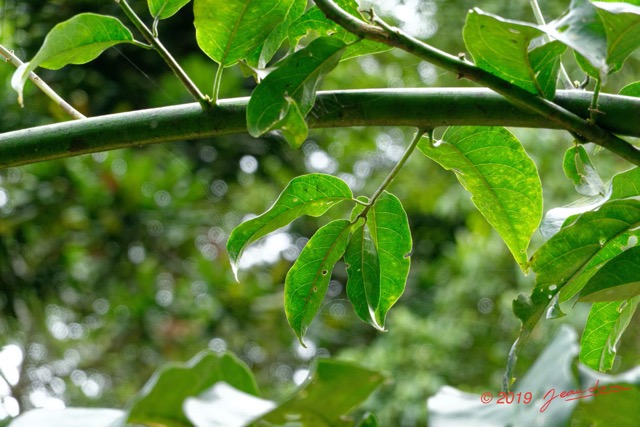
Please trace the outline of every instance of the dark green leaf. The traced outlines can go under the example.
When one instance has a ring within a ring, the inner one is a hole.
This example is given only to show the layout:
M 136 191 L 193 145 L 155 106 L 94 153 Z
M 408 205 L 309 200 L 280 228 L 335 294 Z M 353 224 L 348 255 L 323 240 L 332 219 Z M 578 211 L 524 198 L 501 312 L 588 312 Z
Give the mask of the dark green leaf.
M 533 294 L 538 296 L 538 301 L 550 300 L 556 293 L 561 291 L 561 301 L 566 301 L 582 289 L 586 282 L 600 269 L 602 265 L 621 253 L 628 244 L 631 238 L 640 234 L 640 201 L 630 199 L 626 200 L 615 200 L 604 204 L 598 211 L 585 213 L 578 217 L 571 225 L 567 225 L 536 251 L 531 260 L 532 269 L 536 272 L 536 285 Z
M 380 261 L 373 241 L 365 224 L 361 223 L 357 227 L 351 237 L 345 253 L 345 261 L 347 265 L 348 280 L 346 288 L 348 297 L 354 307 L 356 314 L 364 321 L 379 329 L 383 329 L 377 322 L 376 310 L 380 301 Z
M 326 17 L 322 11 L 315 6 L 312 6 L 290 27 L 289 36 L 291 46 L 294 47 L 298 44 L 300 39 L 311 34 L 315 34 L 321 36 L 331 36 L 342 40 L 349 45 L 340 60 L 350 59 L 354 57 L 382 52 L 391 49 L 388 45 L 380 43 L 363 40 L 357 42 L 359 38 Z M 358 19 L 363 20 L 359 9 L 360 7 L 355 0 L 335 0 L 335 3 L 342 9 Z
M 577 192 L 585 196 L 594 196 L 599 195 L 604 196 L 605 192 L 604 183 L 595 169 L 588 154 L 582 145 L 574 145 L 566 151 L 563 163 L 563 167 L 565 174 L 574 183 Z
M 278 124 L 278 129 L 293 149 L 300 148 L 305 141 L 308 134 L 308 127 L 306 123 L 305 118 L 295 100 L 289 96 L 285 96 L 285 101 L 287 102 L 287 106 L 282 113 L 283 117 Z
M 377 418 L 374 414 L 370 413 L 366 413 L 360 422 L 357 427 L 379 427 L 379 422 Z
M 66 408 L 64 409 L 36 409 L 26 411 L 10 422 L 9 427 L 83 427 L 87 426 L 98 427 L 111 427 L 115 425 L 120 425 L 126 416 L 125 412 L 121 410 L 97 408 Z
M 557 41 L 553 41 L 532 49 L 529 53 L 529 61 L 533 70 L 536 81 L 541 90 L 544 97 L 551 100 L 554 96 L 557 85 L 557 81 L 560 64 L 560 56 L 566 51 L 566 46 Z
M 460 127 L 447 129 L 442 142 L 432 145 L 424 138 L 418 147 L 423 153 L 440 164 L 446 169 L 454 171 L 459 181 L 472 195 L 472 200 L 486 219 L 498 232 L 509 248 L 516 260 L 524 271 L 528 270 L 527 249 L 530 238 L 540 222 L 542 215 L 542 189 L 536 166 L 526 153 L 517 139 L 504 128 Z
M 84 13 L 75 16 L 67 21 L 57 24 L 47 35 L 41 47 L 32 60 L 17 69 L 12 79 L 12 87 L 18 92 L 21 105 L 22 103 L 22 90 L 30 73 L 40 66 L 46 68 L 56 70 L 70 64 L 84 64 L 96 58 L 105 50 L 117 44 L 133 42 L 133 37 L 131 33 L 119 20 L 114 17 L 89 13 Z
M 607 63 L 607 36 L 605 28 L 595 6 L 589 0 L 572 0 L 569 9 L 561 18 L 550 23 L 544 28 L 551 37 L 565 44 L 584 57 L 597 72 L 593 77 L 599 78 L 604 81 L 609 70 Z M 589 72 L 592 70 L 584 70 Z
M 247 59 L 247 63 L 254 68 L 263 69 L 274 56 L 283 43 L 288 37 L 289 29 L 294 22 L 300 18 L 305 11 L 307 4 L 307 0 L 294 0 L 292 5 L 286 17 L 273 31 L 266 39 L 263 44 L 258 47 Z
M 392 194 L 384 191 L 367 214 L 367 227 L 369 228 L 378 258 L 380 284 L 378 305 L 374 307 L 375 321 L 380 327 L 384 327 L 386 314 L 404 292 L 410 267 L 410 256 L 412 249 L 412 239 L 406 213 L 399 199 Z M 376 300 L 372 297 L 372 302 Z
M 600 2 L 594 2 L 597 12 L 601 18 L 605 28 L 608 48 L 607 53 L 607 62 L 609 66 L 609 73 L 613 73 L 621 69 L 626 60 L 640 45 L 640 7 L 621 2 L 612 3 Z
M 187 363 L 178 363 L 168 364 L 156 372 L 143 388 L 128 404 L 128 423 L 165 425 L 191 427 L 190 423 L 182 410 L 185 399 L 189 397 L 195 397 L 218 382 L 223 381 L 231 385 L 238 390 L 257 396 L 259 394 L 255 380 L 251 372 L 245 364 L 236 357 L 229 353 L 221 355 L 208 351 L 199 354 Z
M 638 242 L 637 236 L 632 236 L 629 240 L 628 245 L 633 245 L 633 247 L 625 247 L 623 252 L 612 259 L 603 266 L 593 275 L 580 292 L 580 296 L 579 301 L 588 302 L 607 302 L 628 300 L 640 295 L 640 247 L 636 246 Z
M 582 336 L 580 347 L 580 361 L 591 368 L 604 372 L 612 368 L 616 352 L 617 344 L 630 322 L 640 300 L 639 296 L 628 301 L 602 302 L 593 304 Z
M 378 373 L 353 364 L 321 358 L 317 359 L 309 378 L 293 395 L 271 412 L 260 419 L 266 422 L 278 425 L 282 425 L 293 420 L 300 425 L 312 427 L 327 427 L 350 426 L 354 425 L 344 420 L 351 410 L 365 401 L 372 392 L 386 379 Z
M 334 265 L 344 255 L 349 238 L 351 223 L 347 220 L 335 220 L 320 228 L 307 243 L 294 264 L 289 271 L 286 277 L 284 294 L 286 315 L 290 325 L 302 344 L 302 338 L 319 309 L 326 293 Z
M 150 13 L 154 18 L 159 19 L 166 19 L 172 16 L 176 13 L 183 7 L 192 0 L 148 0 L 148 4 Z
M 544 33 L 534 25 L 521 22 L 508 20 L 486 13 L 476 7 L 468 13 L 463 32 L 466 47 L 472 55 L 477 66 L 532 93 L 544 94 L 543 90 L 536 78 L 536 70 L 533 69 L 529 59 L 529 47 L 532 40 L 542 35 Z M 554 54 L 559 55 L 560 51 L 554 48 L 547 51 L 543 55 Z M 545 63 L 546 59 L 541 58 L 536 61 L 541 64 Z M 555 75 L 552 80 L 555 84 Z M 540 55 L 539 51 L 536 56 Z
M 285 20 L 294 0 L 267 1 L 263 0 L 194 0 L 194 12 L 197 42 L 201 49 L 212 59 L 222 66 L 228 67 L 245 58 L 264 42 L 277 25 Z
M 243 223 L 232 231 L 227 244 L 227 249 L 234 272 L 237 278 L 237 265 L 244 249 L 251 243 L 273 231 L 283 227 L 303 215 L 318 216 L 323 214 L 329 209 L 342 201 L 352 199 L 352 192 L 346 183 L 338 178 L 323 174 L 310 174 L 295 178 L 288 184 L 274 204 L 268 211 L 257 217 Z
M 287 121 L 287 114 L 290 108 L 288 97 L 296 103 L 300 113 L 303 117 L 307 115 L 315 102 L 316 90 L 322 77 L 333 69 L 337 65 L 345 46 L 342 41 L 328 37 L 323 37 L 313 41 L 310 45 L 289 57 L 279 68 L 269 74 L 253 92 L 247 108 L 247 125 L 249 133 L 254 137 L 258 137 L 269 131 L 280 129 Z M 306 138 L 306 134 L 296 136 L 296 138 Z

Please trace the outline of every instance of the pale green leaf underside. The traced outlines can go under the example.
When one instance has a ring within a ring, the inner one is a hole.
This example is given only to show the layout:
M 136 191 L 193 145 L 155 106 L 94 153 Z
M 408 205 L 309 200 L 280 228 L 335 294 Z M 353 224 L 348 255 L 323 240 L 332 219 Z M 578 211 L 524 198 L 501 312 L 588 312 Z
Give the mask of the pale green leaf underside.
M 258 46 L 262 44 L 279 23 L 285 19 L 294 0 L 194 0 L 194 12 L 197 42 L 200 47 L 209 57 L 222 66 L 227 67 L 231 66 L 250 55 Z
M 528 263 L 526 251 L 531 237 L 540 222 L 542 215 L 542 192 L 540 179 L 535 165 L 526 153 L 517 139 L 504 128 L 459 127 L 447 129 L 442 141 L 433 146 L 424 138 L 418 147 L 422 152 L 448 170 L 453 170 L 461 184 L 471 193 L 473 202 L 506 243 L 521 268 L 526 272 Z
M 244 250 L 248 245 L 271 232 L 283 227 L 303 215 L 319 216 L 341 201 L 352 199 L 352 192 L 346 183 L 338 178 L 323 174 L 308 174 L 293 179 L 282 192 L 272 207 L 261 215 L 241 224 L 232 231 L 227 244 L 227 249 L 234 272 L 237 276 L 237 264 Z
M 602 20 L 605 29 L 607 40 L 607 62 L 610 68 L 609 73 L 617 72 L 623 65 L 626 60 L 640 45 L 640 7 L 626 3 L 618 2 L 614 3 L 598 2 L 594 2 L 597 11 Z
M 591 368 L 604 372 L 612 368 L 616 352 L 617 344 L 631 320 L 640 301 L 640 296 L 626 302 L 602 302 L 593 304 L 582 336 L 580 347 L 580 361 Z
M 284 300 L 285 312 L 290 325 L 302 344 L 302 338 L 313 319 L 319 310 L 326 293 L 334 265 L 342 256 L 346 249 L 350 234 L 351 224 L 348 220 L 335 220 L 320 228 L 307 243 L 294 264 L 289 271 L 285 279 Z
M 148 6 L 151 14 L 154 18 L 161 19 L 166 19 L 172 16 L 176 13 L 183 7 L 192 0 L 148 0 Z
M 588 154 L 582 145 L 574 145 L 566 151 L 563 163 L 563 169 L 566 175 L 573 183 L 578 193 L 588 197 L 600 195 L 604 196 L 605 193 L 604 184 L 596 170 Z
M 22 90 L 30 73 L 40 66 L 46 68 L 56 70 L 70 64 L 84 64 L 96 58 L 105 50 L 117 44 L 133 42 L 133 37 L 130 31 L 123 25 L 121 21 L 113 17 L 89 13 L 84 13 L 75 16 L 67 21 L 57 24 L 47 35 L 41 47 L 32 60 L 16 70 L 12 80 L 12 86 L 20 95 L 22 100 Z
M 410 268 L 410 256 L 412 249 L 412 240 L 407 216 L 399 199 L 392 194 L 384 191 L 367 214 L 367 223 L 378 257 L 380 284 L 378 305 L 374 307 L 375 320 L 377 325 L 384 327 L 386 314 L 404 292 Z
M 316 90 L 321 78 L 337 65 L 345 46 L 342 41 L 329 37 L 323 37 L 315 40 L 306 47 L 292 55 L 277 69 L 268 75 L 254 91 L 247 107 L 247 123 L 248 131 L 252 136 L 257 137 L 271 130 L 279 129 L 286 118 L 290 105 L 287 97 L 295 102 L 302 116 L 306 116 L 314 104 Z

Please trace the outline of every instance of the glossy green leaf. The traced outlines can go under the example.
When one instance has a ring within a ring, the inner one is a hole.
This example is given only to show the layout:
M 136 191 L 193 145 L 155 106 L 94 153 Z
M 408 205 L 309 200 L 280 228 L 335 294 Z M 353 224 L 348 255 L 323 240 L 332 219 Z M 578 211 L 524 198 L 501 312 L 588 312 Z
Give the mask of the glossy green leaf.
M 121 21 L 114 17 L 89 13 L 84 13 L 75 16 L 67 21 L 57 24 L 47 35 L 41 47 L 31 61 L 18 68 L 12 78 L 12 87 L 19 93 L 19 100 L 22 105 L 22 91 L 30 73 L 40 66 L 46 68 L 56 70 L 70 64 L 84 64 L 96 58 L 105 50 L 115 45 L 123 43 L 132 43 L 134 39 L 128 28 L 123 25 Z
M 561 56 L 566 50 L 566 46 L 558 41 L 553 41 L 532 49 L 529 53 L 529 61 L 535 74 L 535 78 L 543 96 L 548 99 L 553 99 L 557 86 L 557 82 Z
M 84 427 L 88 426 L 97 427 L 111 427 L 120 425 L 126 416 L 125 412 L 121 410 L 100 408 L 67 408 L 63 409 L 36 409 L 23 412 L 8 425 L 10 427 Z
M 443 141 L 433 145 L 424 138 L 418 147 L 423 153 L 443 166 L 446 170 L 453 170 L 461 184 L 471 193 L 473 202 L 488 221 L 498 232 L 509 248 L 518 263 L 525 272 L 528 268 L 527 249 L 531 237 L 540 222 L 542 215 L 542 189 L 536 166 L 526 153 L 517 139 L 504 128 L 459 127 L 448 129 L 443 137 Z
M 258 137 L 269 131 L 280 129 L 288 121 L 287 114 L 290 109 L 290 102 L 287 97 L 294 101 L 303 117 L 307 115 L 315 102 L 316 90 L 322 77 L 333 69 L 337 65 L 345 46 L 342 41 L 328 37 L 323 37 L 315 40 L 305 48 L 292 55 L 277 69 L 269 74 L 254 91 L 247 107 L 247 125 L 249 133 L 254 137 Z M 306 138 L 306 134 L 296 136 L 296 138 Z
M 533 39 L 541 36 L 543 32 L 534 25 L 517 21 L 507 20 L 494 15 L 488 14 L 477 8 L 469 11 L 463 31 L 465 45 L 473 57 L 477 66 L 497 76 L 530 92 L 543 95 L 545 92 L 536 78 L 537 70 L 533 68 L 529 56 L 529 47 Z M 537 65 L 547 65 L 548 61 L 554 59 L 545 57 L 552 55 L 558 55 L 563 52 L 552 45 L 552 49 L 544 48 L 544 52 L 536 51 L 535 56 Z M 546 80 L 553 80 L 554 86 L 550 94 L 554 94 L 556 77 L 547 75 L 554 67 L 545 70 Z M 545 81 L 545 89 L 549 92 L 549 85 Z
M 630 248 L 625 248 L 624 252 L 612 259 L 603 266 L 593 275 L 580 292 L 580 296 L 579 301 L 588 302 L 607 302 L 628 300 L 640 295 L 640 247 L 636 246 L 638 242 L 638 237 L 632 236 L 630 244 L 635 245 Z
M 347 246 L 351 229 L 351 223 L 347 220 L 335 220 L 320 228 L 307 243 L 294 264 L 289 271 L 285 280 L 284 298 L 285 311 L 289 324 L 301 342 L 302 338 L 318 311 L 325 296 L 335 263 L 343 256 Z
M 285 20 L 294 0 L 194 0 L 194 12 L 197 42 L 200 47 L 209 57 L 222 66 L 228 67 L 244 59 L 263 43 L 277 25 Z
M 308 126 L 306 123 L 305 118 L 298 105 L 294 99 L 288 96 L 285 96 L 285 101 L 287 102 L 287 106 L 283 112 L 283 117 L 278 124 L 278 128 L 280 132 L 290 145 L 294 149 L 300 148 L 307 138 L 308 132 Z
M 305 11 L 307 4 L 307 0 L 294 0 L 288 13 L 285 19 L 281 22 L 278 25 L 265 40 L 247 59 L 247 63 L 254 68 L 263 69 L 275 55 L 283 43 L 288 38 L 290 26 L 301 17 Z
M 387 312 L 397 301 L 404 292 L 410 268 L 410 256 L 412 249 L 412 240 L 407 215 L 399 199 L 392 194 L 384 191 L 367 214 L 367 223 L 378 257 L 380 283 L 379 288 L 379 300 L 373 311 L 376 324 L 383 328 Z M 375 301 L 373 297 L 371 302 Z
M 128 404 L 128 423 L 148 425 L 152 424 L 191 427 L 190 423 L 182 409 L 185 398 L 197 396 L 218 382 L 224 381 L 239 390 L 256 396 L 259 394 L 255 380 L 249 368 L 235 356 L 229 353 L 221 355 L 207 351 L 201 353 L 188 362 L 167 364 L 155 373 L 138 394 L 134 396 Z
M 602 20 L 606 32 L 607 44 L 607 63 L 609 67 L 609 73 L 613 73 L 621 69 L 626 60 L 640 45 L 640 7 L 626 3 L 620 2 L 613 3 L 601 2 L 594 2 L 597 12 Z
M 610 200 L 612 200 L 640 196 L 640 167 L 636 167 L 629 170 L 615 175 L 612 180 Z
M 604 81 L 609 70 L 607 63 L 607 36 L 605 27 L 595 6 L 588 0 L 572 0 L 568 11 L 560 18 L 550 23 L 543 28 L 553 38 L 565 44 L 584 57 L 589 64 L 598 71 L 596 77 Z
M 563 169 L 565 174 L 574 184 L 577 192 L 585 196 L 595 196 L 599 195 L 604 196 L 605 192 L 604 184 L 592 163 L 588 154 L 582 145 L 574 145 L 566 151 L 563 163 Z
M 582 213 L 571 225 L 566 226 L 536 251 L 531 260 L 531 265 L 536 275 L 536 286 L 533 293 L 540 296 L 537 301 L 550 300 L 557 292 L 561 292 L 561 301 L 566 301 L 582 289 L 586 282 L 600 269 L 602 265 L 621 253 L 628 244 L 631 238 L 640 234 L 640 201 L 631 199 L 606 202 L 598 211 Z
M 346 30 L 325 16 L 323 12 L 316 6 L 312 6 L 296 21 L 292 25 L 289 30 L 289 36 L 290 44 L 294 47 L 299 43 L 300 39 L 311 34 L 322 36 L 331 36 L 342 40 L 348 45 L 340 60 L 346 60 L 354 57 L 382 52 L 391 49 L 388 45 L 367 40 L 360 40 L 358 43 L 359 38 Z M 347 12 L 356 18 L 362 20 L 360 11 L 360 7 L 355 0 L 335 0 L 335 3 L 343 10 Z
M 347 295 L 357 315 L 364 321 L 379 329 L 383 329 L 377 322 L 376 310 L 380 301 L 380 263 L 377 251 L 366 225 L 362 222 L 354 230 L 345 253 L 345 260 L 347 267 L 348 281 L 346 287 Z
M 364 402 L 369 396 L 385 379 L 382 375 L 374 371 L 350 363 L 319 358 L 311 369 L 310 375 L 306 382 L 287 399 L 271 412 L 262 417 L 261 421 L 278 425 L 283 425 L 294 420 L 297 424 L 307 427 L 327 427 L 352 426 L 353 422 L 348 422 L 346 416 L 356 407 Z
M 587 322 L 585 326 L 580 345 L 580 361 L 591 368 L 603 372 L 612 368 L 616 352 L 617 344 L 630 322 L 640 301 L 640 297 L 636 297 L 627 302 L 615 301 L 594 303 L 591 308 Z
M 150 11 L 150 15 L 157 19 L 166 19 L 172 16 L 176 13 L 183 7 L 192 0 L 148 0 L 148 6 Z
M 271 232 L 283 227 L 303 215 L 319 216 L 325 213 L 330 208 L 343 201 L 352 199 L 352 192 L 346 183 L 338 178 L 323 174 L 309 174 L 292 179 L 270 209 L 261 215 L 241 224 L 232 231 L 227 243 L 227 249 L 234 272 L 237 278 L 237 265 L 244 250 L 248 245 Z
M 640 81 L 639 81 L 632 83 L 625 86 L 619 91 L 619 95 L 629 96 L 636 97 L 640 97 Z

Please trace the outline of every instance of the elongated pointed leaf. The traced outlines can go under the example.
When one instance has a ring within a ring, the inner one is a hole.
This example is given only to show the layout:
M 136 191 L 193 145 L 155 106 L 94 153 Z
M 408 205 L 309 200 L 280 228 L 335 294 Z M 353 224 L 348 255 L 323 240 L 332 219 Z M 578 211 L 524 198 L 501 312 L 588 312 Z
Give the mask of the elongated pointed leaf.
M 348 281 L 346 289 L 348 298 L 354 307 L 356 314 L 364 321 L 379 329 L 383 329 L 377 322 L 376 310 L 380 301 L 380 260 L 374 243 L 366 226 L 363 222 L 354 230 L 346 250 L 345 259 L 347 266 Z
M 384 191 L 367 214 L 367 223 L 378 257 L 380 282 L 379 299 L 378 305 L 374 307 L 375 321 L 380 327 L 384 327 L 386 314 L 404 292 L 410 268 L 410 256 L 412 249 L 412 240 L 407 215 L 399 199 L 392 194 Z
M 290 108 L 289 98 L 295 102 L 302 116 L 306 116 L 315 102 L 316 90 L 321 78 L 337 65 L 345 46 L 342 41 L 328 37 L 323 37 L 315 40 L 305 48 L 297 52 L 287 59 L 279 68 L 268 75 L 253 92 L 247 108 L 247 125 L 249 133 L 254 137 L 258 137 L 269 131 L 280 129 L 287 120 L 287 114 Z M 301 136 L 306 139 L 306 134 Z
M 185 398 L 197 396 L 218 382 L 223 381 L 244 392 L 255 396 L 259 394 L 255 380 L 249 368 L 235 356 L 229 353 L 221 355 L 207 351 L 199 354 L 187 363 L 179 363 L 169 364 L 157 371 L 138 394 L 134 396 L 128 404 L 128 423 L 150 425 L 165 425 L 190 427 L 191 425 L 182 409 Z
M 304 116 L 295 100 L 289 96 L 285 96 L 285 100 L 287 105 L 282 113 L 282 118 L 278 125 L 280 131 L 292 148 L 300 148 L 305 141 L 308 134 L 308 127 Z
M 591 161 L 590 157 L 582 145 L 574 145 L 566 151 L 563 163 L 563 167 L 565 174 L 574 183 L 577 192 L 585 196 L 604 196 L 605 193 L 604 184 Z
M 588 302 L 607 302 L 628 300 L 640 295 L 640 247 L 635 246 L 626 250 L 611 260 L 601 268 L 593 275 L 580 292 L 580 296 L 579 301 Z M 635 238 L 633 244 L 636 245 L 639 239 Z
M 552 37 L 568 46 L 581 55 L 597 72 L 594 76 L 604 82 L 609 69 L 607 62 L 607 36 L 605 27 L 595 6 L 588 0 L 572 0 L 568 11 L 559 19 L 551 22 L 544 27 L 545 31 Z M 590 73 L 591 69 L 584 69 Z
M 228 67 L 244 59 L 260 46 L 281 21 L 285 20 L 294 0 L 194 0 L 194 12 L 197 42 L 200 47 L 209 57 L 222 66 Z
M 627 200 L 615 200 L 604 204 L 598 211 L 585 213 L 578 217 L 575 222 L 561 230 L 535 252 L 531 260 L 532 269 L 536 272 L 536 286 L 533 293 L 544 296 L 540 300 L 549 299 L 561 291 L 561 301 L 566 301 L 582 289 L 586 283 L 604 264 L 623 252 L 631 239 L 640 234 L 640 201 L 629 199 Z
M 334 265 L 344 254 L 349 238 L 351 223 L 347 220 L 335 220 L 320 228 L 307 243 L 294 264 L 289 271 L 286 277 L 284 294 L 285 300 L 285 310 L 288 321 L 302 344 L 303 336 L 319 309 L 326 293 Z
M 508 20 L 486 13 L 476 7 L 468 13 L 463 32 L 466 47 L 472 55 L 477 66 L 532 93 L 543 94 L 543 90 L 536 78 L 536 71 L 532 68 L 529 58 L 529 47 L 532 40 L 542 35 L 544 33 L 534 25 L 521 22 Z M 557 53 L 554 49 L 551 53 Z
M 319 358 L 311 370 L 310 376 L 304 384 L 274 410 L 259 420 L 276 425 L 283 425 L 293 420 L 299 425 L 318 427 L 333 427 L 352 426 L 353 422 L 348 422 L 346 416 L 356 407 L 365 401 L 369 396 L 386 378 L 377 372 L 349 363 Z
M 553 99 L 557 86 L 557 82 L 561 56 L 566 50 L 566 46 L 556 40 L 535 48 L 529 52 L 529 61 L 534 72 L 534 76 L 541 91 L 541 95 L 548 99 Z
M 534 163 L 527 155 L 518 140 L 504 128 L 461 127 L 449 128 L 443 137 L 443 141 L 433 146 L 424 138 L 418 147 L 423 153 L 440 164 L 446 169 L 454 171 L 459 181 L 472 195 L 472 200 L 486 219 L 498 232 L 523 270 L 527 271 L 528 260 L 526 251 L 531 237 L 540 222 L 542 215 L 542 193 L 540 180 Z
M 602 2 L 593 2 L 598 14 L 602 20 L 605 29 L 607 41 L 607 63 L 609 67 L 609 73 L 613 73 L 621 69 L 626 60 L 640 45 L 640 6 L 630 4 L 621 2 L 612 3 Z
M 166 19 L 172 16 L 176 13 L 183 7 L 192 0 L 148 0 L 148 6 L 151 14 L 154 18 L 159 19 Z
M 583 333 L 580 345 L 580 361 L 591 368 L 603 372 L 612 368 L 616 352 L 617 344 L 630 322 L 640 301 L 640 296 L 626 302 L 602 302 L 593 304 Z
M 89 13 L 84 13 L 75 16 L 67 21 L 57 24 L 47 35 L 41 47 L 32 60 L 16 70 L 12 80 L 12 87 L 18 92 L 21 105 L 22 103 L 22 91 L 30 73 L 40 66 L 46 68 L 56 70 L 70 64 L 84 64 L 96 58 L 105 50 L 117 44 L 133 42 L 133 37 L 128 28 L 123 25 L 121 21 L 114 17 Z
M 243 223 L 232 231 L 227 244 L 227 249 L 234 272 L 237 278 L 237 264 L 244 250 L 248 245 L 271 232 L 283 227 L 303 215 L 308 215 L 316 217 L 322 215 L 330 208 L 343 201 L 352 199 L 352 192 L 346 183 L 340 179 L 326 174 L 309 174 L 292 179 L 274 204 L 268 211 L 257 217 Z

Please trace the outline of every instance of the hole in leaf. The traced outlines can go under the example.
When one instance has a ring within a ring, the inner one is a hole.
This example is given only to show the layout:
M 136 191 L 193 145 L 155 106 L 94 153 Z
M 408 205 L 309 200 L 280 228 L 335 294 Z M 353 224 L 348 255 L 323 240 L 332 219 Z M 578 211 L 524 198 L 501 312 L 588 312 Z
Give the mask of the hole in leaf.
M 323 270 L 322 273 L 323 276 L 325 276 L 329 273 L 328 272 L 327 270 Z

